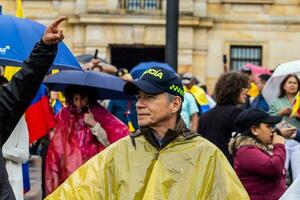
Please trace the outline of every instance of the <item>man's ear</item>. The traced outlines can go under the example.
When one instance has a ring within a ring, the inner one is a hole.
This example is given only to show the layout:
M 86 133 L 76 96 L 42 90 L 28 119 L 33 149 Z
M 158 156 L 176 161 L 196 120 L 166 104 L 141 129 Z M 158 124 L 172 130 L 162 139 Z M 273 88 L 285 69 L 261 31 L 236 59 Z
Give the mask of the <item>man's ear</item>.
M 180 108 L 182 104 L 182 100 L 179 96 L 175 96 L 171 104 L 172 104 L 171 111 L 171 113 L 177 113 L 177 112 Z

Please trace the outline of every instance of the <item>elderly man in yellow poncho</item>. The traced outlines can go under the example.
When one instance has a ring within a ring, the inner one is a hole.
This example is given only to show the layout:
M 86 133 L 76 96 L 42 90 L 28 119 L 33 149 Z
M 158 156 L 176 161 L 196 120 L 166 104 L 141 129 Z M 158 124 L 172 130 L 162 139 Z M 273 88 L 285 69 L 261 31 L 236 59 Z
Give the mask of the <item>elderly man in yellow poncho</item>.
M 220 150 L 197 133 L 187 129 L 180 115 L 181 106 L 184 99 L 184 91 L 180 79 L 173 73 L 163 68 L 153 67 L 143 74 L 140 79 L 127 83 L 124 87 L 124 92 L 129 95 L 137 95 L 137 105 L 138 123 L 141 128 L 137 132 L 113 144 L 87 162 L 70 176 L 61 186 L 46 198 L 47 200 L 56 199 L 64 200 L 68 199 L 101 200 L 115 199 L 128 200 L 160 200 L 164 199 L 177 200 L 192 200 L 201 199 L 205 200 L 232 199 L 249 199 L 248 195 L 226 158 Z

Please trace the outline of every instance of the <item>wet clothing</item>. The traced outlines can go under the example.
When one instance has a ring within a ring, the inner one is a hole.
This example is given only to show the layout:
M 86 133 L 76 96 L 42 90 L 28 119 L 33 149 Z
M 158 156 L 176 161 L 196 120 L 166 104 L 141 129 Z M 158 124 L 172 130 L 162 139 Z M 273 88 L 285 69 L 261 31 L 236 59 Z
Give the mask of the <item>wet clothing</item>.
M 18 72 L 16 74 L 6 86 L 0 86 L 0 139 L 1 147 L 6 141 L 12 132 L 14 128 L 34 97 L 39 88 L 42 81 L 53 61 L 55 57 L 57 50 L 57 45 L 47 45 L 42 43 L 44 42 L 40 42 L 35 45 L 32 51 L 28 60 L 24 62 L 24 67 Z M 0 200 L 8 200 L 15 199 L 13 192 L 9 183 L 2 153 L 1 148 L 0 149 Z
M 88 161 L 68 178 L 59 188 L 46 198 L 47 200 L 62 199 L 68 200 L 83 199 L 87 200 L 92 199 L 96 200 L 117 199 L 136 200 L 187 199 L 191 200 L 200 199 L 214 200 L 223 199 L 249 199 L 248 195 L 225 157 L 219 149 L 198 134 L 186 128 L 181 118 L 174 129 L 169 129 L 160 143 L 156 137 L 156 132 L 152 128 L 144 127 L 132 135 L 122 139 L 109 147 Z
M 97 103 L 89 108 L 95 119 L 98 123 L 93 127 L 91 127 L 84 122 L 84 112 L 79 112 L 71 106 L 64 107 L 57 116 L 57 126 L 53 137 L 50 142 L 46 159 L 45 182 L 46 192 L 48 194 L 55 190 L 67 177 L 88 160 L 95 155 L 106 148 L 109 144 L 114 142 L 121 138 L 127 136 L 129 132 L 127 126 Z
M 233 132 L 235 131 L 234 126 L 234 121 L 237 116 L 242 110 L 242 109 L 234 105 L 221 105 L 217 104 L 214 108 L 209 111 L 205 113 L 200 117 L 199 122 L 198 132 L 205 138 L 216 145 L 225 155 L 232 164 L 232 158 L 228 151 L 228 144 Z
M 278 200 L 283 193 L 284 193 L 286 189 L 285 182 L 285 174 L 284 166 L 286 154 L 285 148 L 283 144 L 275 144 L 272 152 L 268 151 L 266 146 L 259 142 L 257 140 L 247 136 L 238 136 L 235 140 L 231 141 L 230 149 L 234 152 L 234 168 L 238 176 L 243 184 L 249 195 L 252 200 Z

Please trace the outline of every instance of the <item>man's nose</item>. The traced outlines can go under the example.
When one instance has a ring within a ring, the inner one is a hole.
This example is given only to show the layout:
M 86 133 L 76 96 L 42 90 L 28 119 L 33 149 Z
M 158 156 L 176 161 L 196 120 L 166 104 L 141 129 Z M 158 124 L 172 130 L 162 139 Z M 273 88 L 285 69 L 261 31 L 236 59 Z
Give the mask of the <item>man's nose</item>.
M 143 101 L 140 99 L 136 102 L 136 108 L 140 108 L 144 107 Z

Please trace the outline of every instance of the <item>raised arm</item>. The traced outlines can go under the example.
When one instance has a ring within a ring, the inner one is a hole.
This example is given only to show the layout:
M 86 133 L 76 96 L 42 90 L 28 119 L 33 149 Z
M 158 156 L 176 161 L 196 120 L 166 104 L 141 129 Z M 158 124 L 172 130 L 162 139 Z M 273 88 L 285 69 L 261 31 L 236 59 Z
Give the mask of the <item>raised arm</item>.
M 59 17 L 50 25 L 46 29 L 41 41 L 36 44 L 31 53 L 28 59 L 24 62 L 25 66 L 18 72 L 14 76 L 10 82 L 6 85 L 0 88 L 0 141 L 2 146 L 12 132 L 15 126 L 27 108 L 31 101 L 35 95 L 42 81 L 53 61 L 56 55 L 57 49 L 57 44 L 64 39 L 62 30 L 57 26 L 67 18 L 65 17 Z

